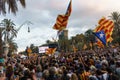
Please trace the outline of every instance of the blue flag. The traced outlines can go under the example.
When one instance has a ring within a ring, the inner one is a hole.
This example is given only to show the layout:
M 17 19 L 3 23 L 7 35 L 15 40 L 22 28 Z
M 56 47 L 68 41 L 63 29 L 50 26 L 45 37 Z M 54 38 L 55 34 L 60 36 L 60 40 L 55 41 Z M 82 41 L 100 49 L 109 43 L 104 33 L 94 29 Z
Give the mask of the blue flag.
M 103 44 L 106 45 L 106 37 L 104 31 L 98 31 L 100 32 L 96 32 L 94 33 L 97 38 L 101 40 L 99 41 L 102 41 Z

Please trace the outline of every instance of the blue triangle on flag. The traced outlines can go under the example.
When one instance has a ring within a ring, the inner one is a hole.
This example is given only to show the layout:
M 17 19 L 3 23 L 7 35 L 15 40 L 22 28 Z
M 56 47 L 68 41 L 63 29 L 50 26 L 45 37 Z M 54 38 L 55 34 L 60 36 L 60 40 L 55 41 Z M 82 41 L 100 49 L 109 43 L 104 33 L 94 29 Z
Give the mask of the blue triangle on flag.
M 106 45 L 106 38 L 105 33 L 102 29 L 101 31 L 97 32 L 94 33 L 97 38 L 101 40 L 99 41 L 102 41 L 103 44 Z

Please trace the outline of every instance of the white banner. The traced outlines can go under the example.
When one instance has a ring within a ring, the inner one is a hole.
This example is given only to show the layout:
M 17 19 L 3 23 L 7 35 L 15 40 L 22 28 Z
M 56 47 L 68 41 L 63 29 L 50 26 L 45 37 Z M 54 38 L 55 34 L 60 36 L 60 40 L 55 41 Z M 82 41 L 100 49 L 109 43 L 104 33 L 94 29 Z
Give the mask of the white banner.
M 46 51 L 46 49 L 50 48 L 47 46 L 42 46 L 40 47 L 39 48 L 39 53 L 45 53 Z

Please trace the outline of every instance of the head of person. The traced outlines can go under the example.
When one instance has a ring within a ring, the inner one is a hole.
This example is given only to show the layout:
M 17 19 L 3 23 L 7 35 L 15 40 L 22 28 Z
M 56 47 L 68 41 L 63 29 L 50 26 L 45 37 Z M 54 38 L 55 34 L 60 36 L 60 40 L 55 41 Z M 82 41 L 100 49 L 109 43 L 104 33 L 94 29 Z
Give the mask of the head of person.
M 46 79 L 49 77 L 49 71 L 48 70 L 44 70 L 42 76 L 45 80 Z
M 77 73 L 73 73 L 71 76 L 71 80 L 78 80 L 78 78 L 76 74 Z
M 49 71 L 50 75 L 55 75 L 56 71 L 54 67 L 50 67 Z

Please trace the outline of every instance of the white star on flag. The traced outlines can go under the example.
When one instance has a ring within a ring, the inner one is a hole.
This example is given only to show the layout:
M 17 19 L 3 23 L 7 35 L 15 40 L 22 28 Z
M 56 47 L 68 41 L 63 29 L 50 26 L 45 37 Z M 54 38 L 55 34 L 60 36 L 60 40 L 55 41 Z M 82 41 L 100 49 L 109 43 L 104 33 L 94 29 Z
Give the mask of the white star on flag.
M 102 32 L 99 34 L 101 39 L 102 37 L 103 39 L 104 34 Z

